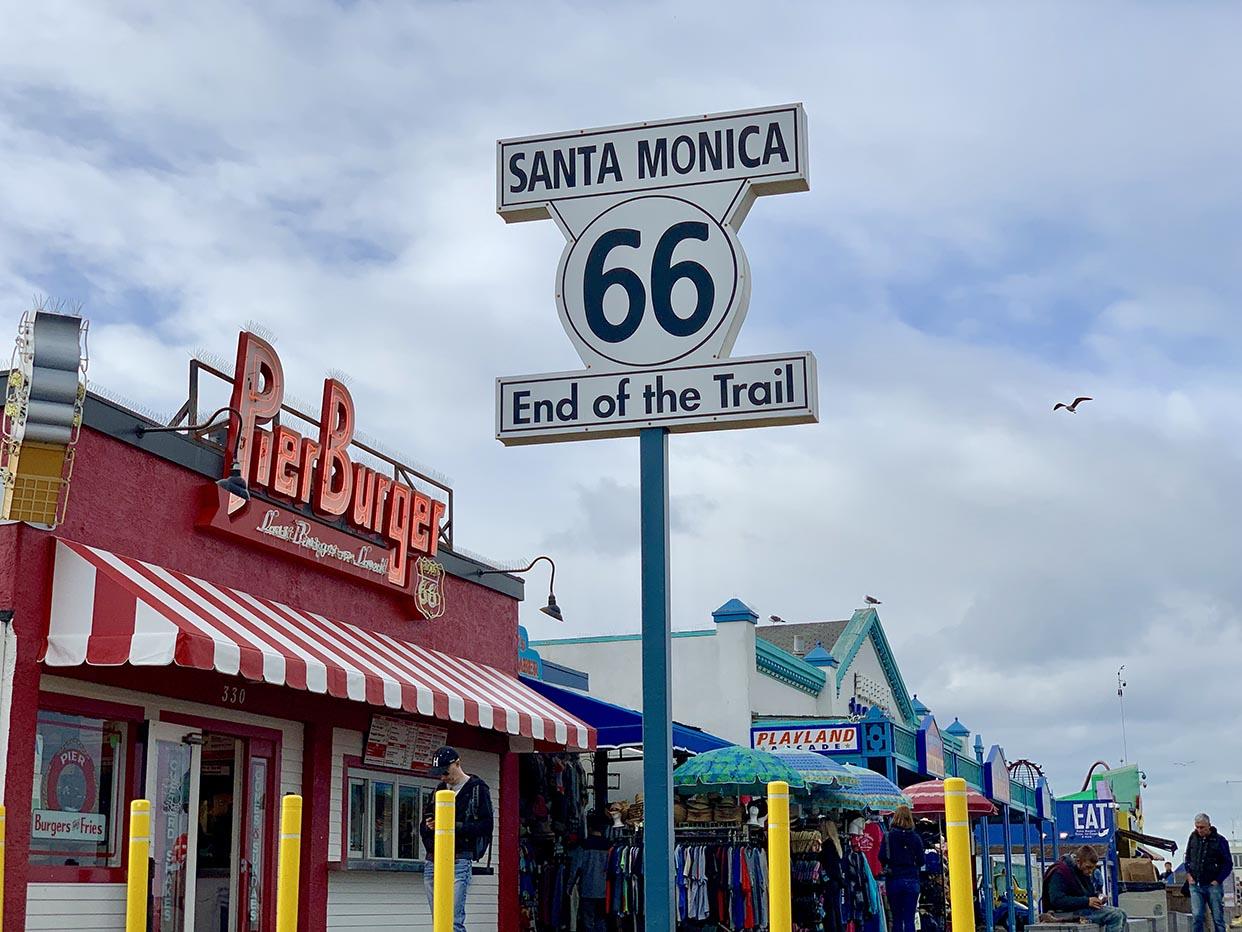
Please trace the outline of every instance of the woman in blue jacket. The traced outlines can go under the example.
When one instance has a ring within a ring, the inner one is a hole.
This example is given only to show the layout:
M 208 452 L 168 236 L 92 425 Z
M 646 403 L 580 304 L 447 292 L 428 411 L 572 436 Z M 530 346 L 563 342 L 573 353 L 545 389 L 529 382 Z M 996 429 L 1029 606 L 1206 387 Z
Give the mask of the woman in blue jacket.
M 922 839 L 914 830 L 914 821 L 910 808 L 904 805 L 898 807 L 893 816 L 887 841 L 888 867 L 887 893 L 893 916 L 893 932 L 914 932 L 914 924 L 920 889 L 920 872 L 924 863 L 924 847 Z

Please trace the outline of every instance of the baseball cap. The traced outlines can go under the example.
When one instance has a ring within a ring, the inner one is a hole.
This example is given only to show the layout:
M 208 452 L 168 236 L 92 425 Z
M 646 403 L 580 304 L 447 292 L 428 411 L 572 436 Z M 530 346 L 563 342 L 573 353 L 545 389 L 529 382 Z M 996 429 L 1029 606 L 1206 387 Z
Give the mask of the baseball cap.
M 432 758 L 429 773 L 434 776 L 444 776 L 449 766 L 453 763 L 460 760 L 460 756 L 456 750 L 449 746 L 443 746 L 436 750 Z

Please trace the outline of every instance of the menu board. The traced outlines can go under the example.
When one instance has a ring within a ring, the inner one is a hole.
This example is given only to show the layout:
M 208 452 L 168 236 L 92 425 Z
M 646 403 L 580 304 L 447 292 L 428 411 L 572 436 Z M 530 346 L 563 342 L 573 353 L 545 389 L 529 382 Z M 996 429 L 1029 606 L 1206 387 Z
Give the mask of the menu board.
M 381 715 L 373 715 L 364 750 L 364 764 L 376 765 L 407 770 L 426 769 L 434 752 L 447 742 L 447 728 L 421 724 L 404 719 Z

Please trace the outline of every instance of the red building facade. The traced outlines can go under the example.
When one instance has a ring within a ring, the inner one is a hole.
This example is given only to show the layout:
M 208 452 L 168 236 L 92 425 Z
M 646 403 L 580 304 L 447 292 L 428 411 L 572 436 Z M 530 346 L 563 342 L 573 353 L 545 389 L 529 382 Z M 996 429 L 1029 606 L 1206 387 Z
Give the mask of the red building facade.
M 249 503 L 227 498 L 215 481 L 228 472 L 229 448 L 181 433 L 139 433 L 150 422 L 109 402 L 89 396 L 64 522 L 52 531 L 18 523 L 0 526 L 0 607 L 12 608 L 5 657 L 12 670 L 7 711 L 5 928 L 123 929 L 129 802 L 144 797 L 153 802 L 152 929 L 270 929 L 274 922 L 276 829 L 281 794 L 304 797 L 300 929 L 380 928 L 426 915 L 416 824 L 434 781 L 425 774 L 425 750 L 441 740 L 460 749 L 466 769 L 487 778 L 497 804 L 497 829 L 490 860 L 478 865 L 469 906 L 470 928 L 514 928 L 517 904 L 517 754 L 537 749 L 593 747 L 592 730 L 525 687 L 517 679 L 519 581 L 459 556 L 441 542 L 422 566 L 437 579 L 415 578 L 416 553 L 411 553 L 408 586 L 327 565 L 332 558 L 208 526 L 216 503 L 256 525 L 268 511 L 305 524 L 326 540 L 352 540 L 378 554 L 394 539 L 411 540 L 317 515 L 312 503 L 279 498 L 253 486 Z M 432 586 L 434 612 L 412 598 L 419 582 Z

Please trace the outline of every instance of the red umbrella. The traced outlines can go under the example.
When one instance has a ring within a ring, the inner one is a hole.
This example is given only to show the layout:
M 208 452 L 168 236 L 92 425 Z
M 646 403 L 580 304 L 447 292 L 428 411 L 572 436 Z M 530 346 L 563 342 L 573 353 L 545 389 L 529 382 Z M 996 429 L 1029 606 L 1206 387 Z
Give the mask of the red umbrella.
M 945 789 L 943 780 L 930 780 L 907 787 L 901 791 L 910 798 L 913 813 L 917 815 L 932 816 L 943 816 L 945 812 Z M 996 810 L 992 803 L 980 793 L 968 787 L 967 798 L 967 808 L 969 816 L 985 816 L 994 814 Z

